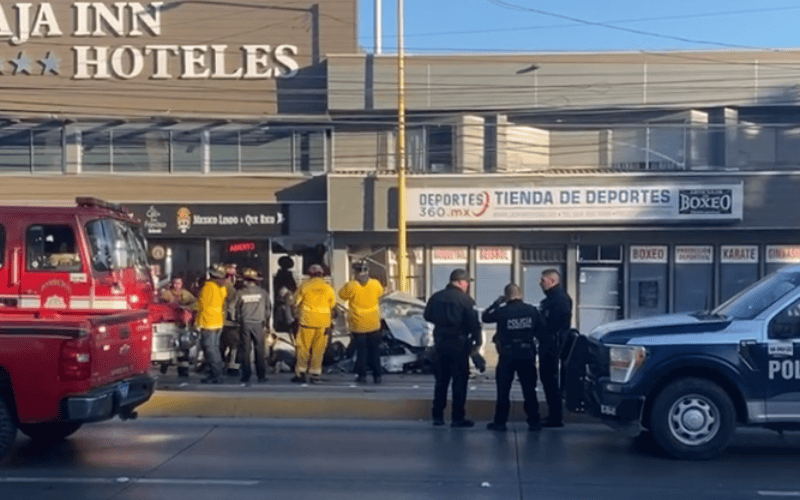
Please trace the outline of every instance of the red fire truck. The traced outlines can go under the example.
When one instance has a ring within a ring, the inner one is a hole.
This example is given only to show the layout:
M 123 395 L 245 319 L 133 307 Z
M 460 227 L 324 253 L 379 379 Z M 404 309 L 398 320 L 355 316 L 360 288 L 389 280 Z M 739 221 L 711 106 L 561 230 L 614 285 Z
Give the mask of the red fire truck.
M 60 439 L 73 433 L 84 423 L 108 419 L 118 415 L 123 419 L 136 417 L 135 408 L 149 399 L 154 389 L 154 381 L 149 374 L 151 354 L 154 283 L 147 258 L 145 241 L 133 216 L 120 207 L 92 198 L 78 198 L 76 207 L 46 207 L 0 206 L 0 459 L 8 451 L 18 429 L 34 439 Z

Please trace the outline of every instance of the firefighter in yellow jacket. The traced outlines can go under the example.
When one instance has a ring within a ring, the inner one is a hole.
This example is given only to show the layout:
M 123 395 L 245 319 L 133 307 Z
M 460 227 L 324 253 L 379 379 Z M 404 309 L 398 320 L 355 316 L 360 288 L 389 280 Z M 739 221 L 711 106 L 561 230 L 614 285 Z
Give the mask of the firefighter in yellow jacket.
M 307 271 L 311 278 L 300 286 L 297 292 L 295 302 L 299 316 L 299 327 L 296 342 L 296 355 L 295 376 L 291 381 L 301 383 L 308 381 L 312 383 L 319 382 L 322 374 L 322 365 L 324 353 L 327 346 L 326 329 L 331 326 L 332 312 L 336 303 L 335 291 L 322 277 L 324 273 L 323 269 L 320 265 L 314 264 Z
M 379 306 L 379 299 L 383 292 L 383 286 L 375 279 L 370 278 L 368 265 L 363 260 L 353 263 L 354 279 L 345 284 L 339 292 L 339 297 L 349 303 L 348 313 L 350 330 L 353 335 L 357 358 L 355 367 L 357 375 L 356 383 L 365 383 L 368 363 L 373 375 L 373 379 L 376 384 L 381 383 L 381 369 L 379 353 L 379 346 L 381 338 L 381 320 Z

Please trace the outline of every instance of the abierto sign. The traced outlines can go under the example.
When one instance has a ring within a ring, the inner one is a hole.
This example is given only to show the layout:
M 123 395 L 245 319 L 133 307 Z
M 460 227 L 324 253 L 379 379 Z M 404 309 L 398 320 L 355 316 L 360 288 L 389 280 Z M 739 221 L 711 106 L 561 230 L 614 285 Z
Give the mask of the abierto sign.
M 743 188 L 741 183 L 712 185 L 674 185 L 547 187 L 533 186 L 470 188 L 408 188 L 407 220 L 411 223 L 427 224 L 476 224 L 484 222 L 536 223 L 548 223 L 568 221 L 593 222 L 646 222 L 717 221 L 721 222 L 740 221 L 743 216 Z

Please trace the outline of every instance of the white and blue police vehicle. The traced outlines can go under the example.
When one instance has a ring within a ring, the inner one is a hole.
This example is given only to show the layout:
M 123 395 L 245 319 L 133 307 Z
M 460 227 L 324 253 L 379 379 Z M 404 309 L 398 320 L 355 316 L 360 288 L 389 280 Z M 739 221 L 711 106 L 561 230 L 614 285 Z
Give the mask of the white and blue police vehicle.
M 618 321 L 599 326 L 586 336 L 575 336 L 566 365 L 565 396 L 569 410 L 588 413 L 635 436 L 645 431 L 670 456 L 685 459 L 706 459 L 716 456 L 726 447 L 738 425 L 759 426 L 777 430 L 800 430 L 800 265 L 781 269 L 749 287 L 711 311 Z

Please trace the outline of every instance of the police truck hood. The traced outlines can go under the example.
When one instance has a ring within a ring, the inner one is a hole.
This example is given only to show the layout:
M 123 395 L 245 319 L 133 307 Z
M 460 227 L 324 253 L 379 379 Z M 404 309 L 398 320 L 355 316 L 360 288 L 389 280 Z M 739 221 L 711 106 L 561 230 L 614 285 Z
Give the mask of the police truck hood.
M 703 333 L 719 331 L 727 327 L 731 321 L 726 318 L 705 313 L 697 313 L 687 314 L 681 313 L 655 316 L 646 318 L 616 321 L 597 326 L 589 335 L 592 339 L 605 343 L 624 344 L 633 338 L 638 337 L 660 335 L 674 335 Z

